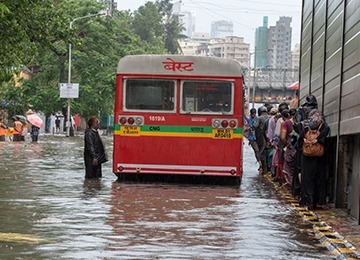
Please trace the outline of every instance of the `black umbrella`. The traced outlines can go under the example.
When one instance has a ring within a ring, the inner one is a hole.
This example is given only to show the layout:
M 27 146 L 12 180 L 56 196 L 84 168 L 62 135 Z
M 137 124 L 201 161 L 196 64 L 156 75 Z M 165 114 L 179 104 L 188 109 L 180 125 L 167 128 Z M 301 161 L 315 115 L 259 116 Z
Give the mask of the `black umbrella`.
M 16 119 L 23 123 L 28 124 L 30 123 L 26 117 L 21 115 L 16 115 L 16 117 L 15 115 Z

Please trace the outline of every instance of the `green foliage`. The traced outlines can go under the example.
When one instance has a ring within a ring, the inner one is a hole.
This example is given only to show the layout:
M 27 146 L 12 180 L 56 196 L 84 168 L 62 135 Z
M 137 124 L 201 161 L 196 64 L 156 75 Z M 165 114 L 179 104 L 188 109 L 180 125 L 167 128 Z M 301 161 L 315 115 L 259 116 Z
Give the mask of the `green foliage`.
M 139 35 L 142 40 L 150 43 L 154 43 L 157 39 L 162 37 L 163 32 L 162 17 L 159 12 L 155 4 L 151 2 L 147 2 L 144 6 L 140 6 L 138 10 L 134 14 L 134 19 L 132 24 L 135 32 L 138 36 Z
M 155 4 L 156 4 L 158 11 L 162 16 L 164 21 L 163 27 L 164 27 L 163 31 L 163 35 L 165 47 L 170 53 L 174 54 L 178 54 L 182 52 L 178 40 L 181 39 L 187 38 L 187 36 L 183 35 L 182 32 L 185 28 L 183 26 L 179 21 L 179 17 L 172 14 L 173 4 L 168 0 L 157 0 Z
M 11 114 L 22 114 L 31 106 L 34 110 L 43 112 L 48 115 L 59 110 L 66 112 L 67 100 L 60 98 L 58 83 L 68 83 L 68 57 L 69 43 L 72 43 L 72 53 L 71 82 L 80 83 L 79 99 L 73 99 L 71 103 L 71 114 L 79 113 L 86 117 L 93 115 L 112 114 L 114 101 L 116 69 L 119 59 L 127 55 L 146 54 L 177 53 L 179 49 L 177 41 L 181 35 L 182 26 L 171 15 L 171 9 L 172 5 L 169 0 L 156 1 L 156 3 L 148 2 L 133 13 L 114 10 L 112 17 L 88 17 L 89 14 L 95 14 L 106 8 L 107 1 L 85 0 L 24 0 L 20 1 L 6 0 L 0 4 L 0 41 L 2 48 L 0 48 L 0 66 L 3 68 L 0 73 L 0 99 L 6 102 L 0 106 L 8 109 Z M 23 65 L 31 70 L 31 79 L 23 82 L 22 87 L 14 88 L 13 72 L 17 73 Z M 73 21 L 71 30 L 69 22 Z
M 9 10 L 5 4 L 1 3 L 0 4 L 0 17 L 2 17 L 6 14 L 4 13 L 8 13 L 9 11 Z
M 0 23 L 0 40 L 1 44 L 0 53 L 0 65 L 2 69 L 0 73 L 0 79 L 1 81 L 14 71 L 18 71 L 22 64 L 27 64 L 31 63 L 34 56 L 39 49 L 52 49 L 54 44 L 58 41 L 66 38 L 68 34 L 68 18 L 66 6 L 63 1 L 51 0 L 44 1 L 40 0 L 25 0 L 19 1 L 7 0 L 3 0 L 0 9 L 2 9 Z
M 187 36 L 183 35 L 181 32 L 183 31 L 184 27 L 180 24 L 177 22 L 176 17 L 171 17 L 167 23 L 165 25 L 165 37 L 164 35 L 165 41 L 165 46 L 169 52 L 173 54 L 177 54 L 181 52 L 181 48 L 179 43 L 178 40 L 180 39 L 187 38 Z

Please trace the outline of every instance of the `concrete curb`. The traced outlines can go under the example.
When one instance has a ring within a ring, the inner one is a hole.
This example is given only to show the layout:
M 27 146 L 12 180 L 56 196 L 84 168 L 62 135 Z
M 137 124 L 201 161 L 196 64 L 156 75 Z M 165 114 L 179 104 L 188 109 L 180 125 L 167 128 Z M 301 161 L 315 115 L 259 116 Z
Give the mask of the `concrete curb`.
M 305 223 L 308 223 L 312 225 L 312 230 L 309 230 L 309 233 L 312 233 L 317 240 L 321 243 L 338 259 L 344 259 L 349 260 L 356 259 L 360 259 L 360 255 L 357 250 L 345 237 L 341 235 L 335 230 L 330 226 L 323 221 L 319 215 L 314 212 L 309 210 L 305 207 L 300 206 L 297 199 L 293 197 L 289 191 L 286 186 L 280 188 L 273 182 L 271 178 L 271 174 L 264 174 L 262 176 L 274 185 L 277 194 L 281 196 L 283 199 L 287 200 L 288 204 L 295 209 Z

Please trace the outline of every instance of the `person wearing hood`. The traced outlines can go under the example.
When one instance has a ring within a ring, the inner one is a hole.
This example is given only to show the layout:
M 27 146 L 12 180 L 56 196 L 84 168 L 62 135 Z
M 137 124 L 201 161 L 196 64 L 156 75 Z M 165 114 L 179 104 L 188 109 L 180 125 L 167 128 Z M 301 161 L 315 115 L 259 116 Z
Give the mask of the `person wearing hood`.
M 313 95 L 310 94 L 306 96 L 305 101 L 298 109 L 296 115 L 295 113 L 293 122 L 294 120 L 295 129 L 293 130 L 297 131 L 297 129 L 296 125 L 300 124 L 303 120 L 307 119 L 307 116 L 310 111 L 314 109 L 318 109 L 318 105 L 316 97 Z
M 98 131 L 100 124 L 100 122 L 96 116 L 91 116 L 87 123 L 88 127 L 85 131 L 84 142 L 84 155 L 85 169 L 86 173 L 85 174 L 85 178 L 102 178 L 102 173 L 101 164 L 107 161 L 107 157 L 105 152 L 105 148 L 102 141 Z
M 301 205 L 308 206 L 309 211 L 319 206 L 326 204 L 327 188 L 326 186 L 327 182 L 327 175 L 324 166 L 326 163 L 325 151 L 324 155 L 310 155 L 302 153 L 301 166 L 301 187 L 299 204 Z M 306 133 L 309 131 L 319 131 L 320 134 L 311 142 L 319 143 L 325 147 L 326 139 L 330 131 L 330 129 L 321 113 L 318 109 L 313 109 L 308 114 L 308 118 L 302 122 L 303 128 L 299 139 L 307 141 Z
M 304 131 L 303 124 L 308 117 L 308 115 L 312 110 L 317 109 L 318 109 L 318 105 L 316 97 L 310 94 L 306 96 L 305 101 L 297 110 L 293 118 L 293 128 L 297 135 L 299 136 L 304 135 Z M 297 156 L 297 169 L 295 170 L 295 174 L 300 174 L 301 172 L 302 156 Z M 298 138 L 297 149 L 297 154 L 300 155 L 302 154 L 302 150 L 303 140 L 302 138 Z M 299 195 L 299 192 L 296 192 L 292 194 L 295 196 Z M 298 178 L 301 179 L 301 177 Z

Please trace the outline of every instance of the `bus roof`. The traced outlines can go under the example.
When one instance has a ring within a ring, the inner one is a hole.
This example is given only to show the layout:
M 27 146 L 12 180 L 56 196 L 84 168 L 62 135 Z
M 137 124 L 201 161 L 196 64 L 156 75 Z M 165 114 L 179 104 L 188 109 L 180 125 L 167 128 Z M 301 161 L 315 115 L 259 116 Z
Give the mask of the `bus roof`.
M 136 55 L 132 56 L 126 56 L 121 59 L 118 64 L 117 71 L 118 74 L 144 75 L 148 74 L 155 75 L 167 75 L 172 76 L 177 75 L 182 76 L 186 76 L 190 75 L 195 76 L 210 76 L 233 77 L 238 77 L 242 76 L 242 68 L 239 62 L 235 60 L 223 58 L 198 56 L 168 55 Z

